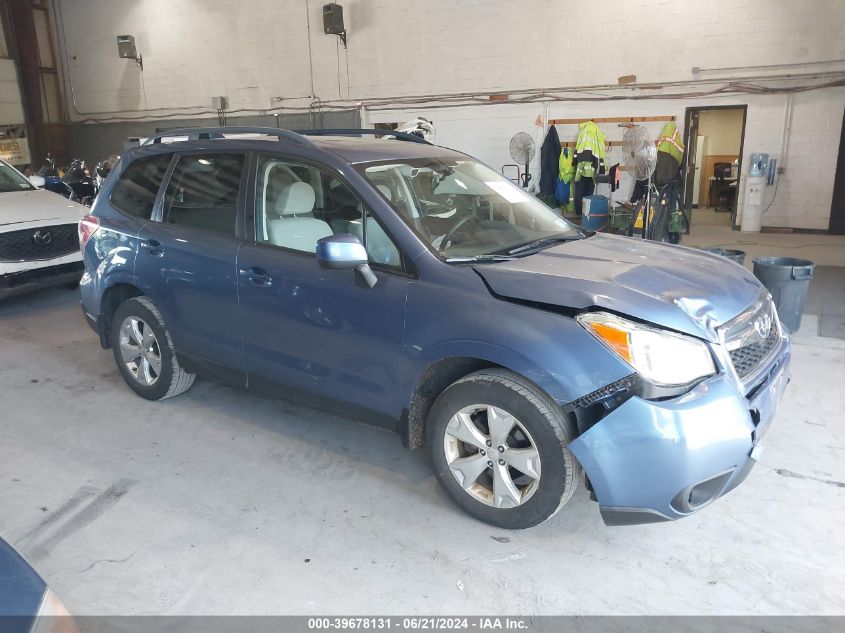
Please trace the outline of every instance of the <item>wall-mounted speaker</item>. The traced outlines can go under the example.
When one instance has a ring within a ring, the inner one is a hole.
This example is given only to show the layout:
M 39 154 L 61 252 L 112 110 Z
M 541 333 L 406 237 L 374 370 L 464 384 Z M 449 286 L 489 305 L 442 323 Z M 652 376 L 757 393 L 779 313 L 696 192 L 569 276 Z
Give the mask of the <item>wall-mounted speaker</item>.
M 336 3 L 330 3 L 323 6 L 323 12 L 324 34 L 342 35 L 345 31 L 343 12 L 343 7 Z

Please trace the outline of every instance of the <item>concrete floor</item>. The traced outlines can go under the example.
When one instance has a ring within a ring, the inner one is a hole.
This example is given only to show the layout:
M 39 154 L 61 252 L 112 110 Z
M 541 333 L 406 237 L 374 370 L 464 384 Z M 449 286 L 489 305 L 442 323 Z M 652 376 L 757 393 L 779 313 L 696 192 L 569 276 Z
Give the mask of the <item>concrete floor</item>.
M 459 512 L 438 488 L 423 453 L 407 453 L 392 435 L 340 419 L 200 381 L 182 397 L 163 403 L 147 403 L 130 392 L 82 319 L 74 291 L 52 290 L 0 304 L 0 420 L 0 535 L 21 549 L 75 614 L 375 614 L 705 614 L 845 614 L 845 418 L 845 341 L 817 336 L 816 317 L 809 314 L 794 341 L 793 379 L 769 435 L 761 463 L 742 486 L 698 515 L 670 524 L 607 529 L 582 486 L 568 506 L 549 522 L 529 531 L 507 532 L 480 524 Z

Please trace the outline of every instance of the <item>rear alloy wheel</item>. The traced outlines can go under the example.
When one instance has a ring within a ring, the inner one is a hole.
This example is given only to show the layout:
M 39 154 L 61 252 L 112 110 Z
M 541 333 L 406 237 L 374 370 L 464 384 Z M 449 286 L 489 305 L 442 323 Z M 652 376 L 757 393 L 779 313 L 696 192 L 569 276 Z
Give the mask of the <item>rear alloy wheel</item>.
M 160 376 L 162 367 L 161 349 L 152 327 L 139 317 L 129 316 L 120 325 L 119 349 L 124 365 L 135 381 L 146 387 L 153 386 Z
M 130 299 L 120 304 L 113 318 L 111 340 L 116 363 L 128 386 L 140 396 L 150 400 L 161 400 L 181 394 L 193 384 L 196 375 L 184 370 L 179 364 L 171 339 L 159 310 L 148 298 L 142 296 Z
M 432 407 L 427 423 L 428 441 L 436 475 L 445 489 L 460 507 L 476 518 L 501 528 L 518 529 L 534 526 L 550 518 L 571 498 L 580 477 L 580 467 L 566 446 L 573 436 L 568 419 L 554 402 L 534 385 L 520 376 L 504 370 L 490 369 L 473 373 L 453 384 L 440 395 Z

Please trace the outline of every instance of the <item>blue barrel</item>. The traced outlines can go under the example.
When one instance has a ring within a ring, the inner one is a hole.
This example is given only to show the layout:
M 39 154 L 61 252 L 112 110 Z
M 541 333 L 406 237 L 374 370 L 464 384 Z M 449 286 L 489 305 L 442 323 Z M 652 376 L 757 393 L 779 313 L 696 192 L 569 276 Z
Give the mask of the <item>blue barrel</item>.
M 582 208 L 583 210 L 581 226 L 585 229 L 598 232 L 603 230 L 607 227 L 609 220 L 609 202 L 607 197 L 602 195 L 592 195 L 590 196 L 585 196 Z

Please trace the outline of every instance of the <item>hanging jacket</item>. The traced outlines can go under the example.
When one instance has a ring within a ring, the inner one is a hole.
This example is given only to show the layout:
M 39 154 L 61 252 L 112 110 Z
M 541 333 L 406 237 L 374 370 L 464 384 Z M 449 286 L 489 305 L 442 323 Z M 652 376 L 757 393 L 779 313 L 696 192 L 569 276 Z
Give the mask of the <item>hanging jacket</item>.
M 567 184 L 571 183 L 574 176 L 573 154 L 569 148 L 566 147 L 562 149 L 559 160 L 559 176 L 562 181 Z
M 576 167 L 574 180 L 578 181 L 583 177 L 592 178 L 600 171 L 605 159 L 605 134 L 594 121 L 587 121 L 579 124 L 579 132 L 576 145 L 575 163 Z
M 672 156 L 679 165 L 682 162 L 685 146 L 681 135 L 674 122 L 670 121 L 665 124 L 658 139 L 657 146 L 658 152 L 664 152 Z
M 559 137 L 555 126 L 551 125 L 542 145 L 540 152 L 540 167 L 541 171 L 539 185 L 539 193 L 542 195 L 553 195 L 555 192 L 559 168 L 558 166 L 561 149 Z
M 601 160 L 605 160 L 605 133 L 592 121 L 587 121 L 579 124 L 579 132 L 576 144 L 576 154 L 583 151 L 590 150 L 594 156 Z

